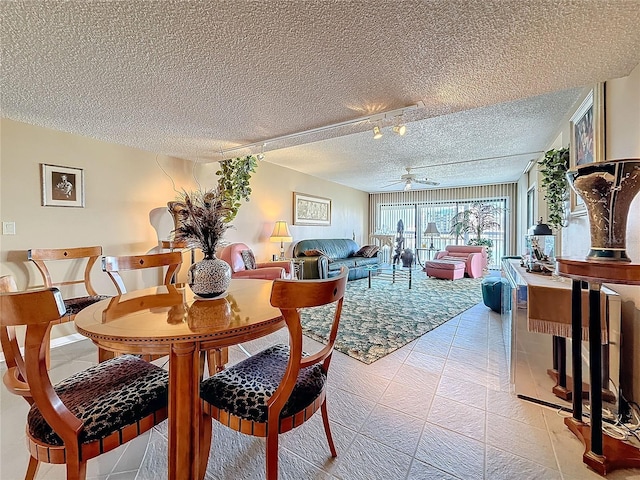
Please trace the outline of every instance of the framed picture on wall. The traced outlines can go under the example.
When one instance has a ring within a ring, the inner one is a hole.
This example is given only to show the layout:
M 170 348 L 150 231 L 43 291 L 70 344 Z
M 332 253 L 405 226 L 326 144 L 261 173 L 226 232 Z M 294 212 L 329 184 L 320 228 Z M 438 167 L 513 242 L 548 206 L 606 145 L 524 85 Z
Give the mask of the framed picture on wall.
M 592 88 L 580 106 L 570 119 L 570 169 L 574 169 L 582 165 L 603 161 L 605 156 L 604 141 L 604 83 L 600 83 Z M 576 215 L 586 214 L 586 210 L 582 199 L 571 189 L 571 213 Z
M 293 213 L 293 225 L 318 225 L 327 226 L 331 225 L 331 199 L 295 192 L 293 192 Z
M 42 206 L 85 207 L 84 184 L 84 179 L 83 170 L 78 168 L 45 164 L 41 164 Z

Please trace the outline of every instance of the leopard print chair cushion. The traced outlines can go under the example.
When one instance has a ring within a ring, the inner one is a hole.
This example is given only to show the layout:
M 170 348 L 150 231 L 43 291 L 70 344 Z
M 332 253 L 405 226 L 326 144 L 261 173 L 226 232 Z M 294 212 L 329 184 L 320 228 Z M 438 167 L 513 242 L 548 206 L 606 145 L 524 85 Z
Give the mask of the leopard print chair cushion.
M 275 345 L 209 378 L 202 382 L 200 392 L 201 398 L 218 408 L 241 418 L 261 423 L 267 421 L 267 402 L 276 390 L 284 375 L 289 357 L 289 347 L 285 345 Z M 326 376 L 319 363 L 301 370 L 291 395 L 281 411 L 281 418 L 290 416 L 310 405 L 321 393 L 326 382 Z
M 81 310 L 97 302 L 112 297 L 101 295 L 95 296 L 87 296 L 69 299 L 65 299 L 64 302 L 66 309 L 66 315 L 75 315 Z
M 80 436 L 81 443 L 87 443 L 104 438 L 112 433 L 149 415 L 168 405 L 168 372 L 133 355 L 124 355 L 101 363 L 71 376 L 55 385 L 54 389 L 67 408 L 84 423 L 84 428 Z M 47 423 L 35 403 L 29 411 L 27 419 L 28 431 L 32 437 L 50 445 L 63 445 L 62 440 Z

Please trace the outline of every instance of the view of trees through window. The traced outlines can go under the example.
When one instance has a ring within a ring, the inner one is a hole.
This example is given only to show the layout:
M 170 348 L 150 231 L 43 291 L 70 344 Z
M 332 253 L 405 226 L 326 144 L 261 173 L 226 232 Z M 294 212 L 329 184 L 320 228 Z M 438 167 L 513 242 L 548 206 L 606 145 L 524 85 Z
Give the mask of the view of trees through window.
M 446 245 L 466 245 L 474 236 L 470 234 L 465 234 L 458 236 L 451 232 L 452 219 L 458 213 L 469 209 L 476 203 L 480 202 L 500 208 L 500 213 L 496 220 L 501 227 L 482 232 L 482 238 L 489 239 L 493 241 L 491 266 L 497 267 L 506 250 L 506 216 L 507 210 L 506 199 L 486 199 L 481 200 L 423 204 L 379 205 L 376 217 L 377 222 L 376 233 L 383 233 L 394 234 L 397 230 L 398 221 L 402 219 L 404 226 L 404 246 L 418 252 L 422 260 L 431 258 L 436 254 L 429 250 L 432 240 L 435 251 L 443 250 Z M 424 233 L 430 221 L 435 223 L 439 234 L 432 236 Z

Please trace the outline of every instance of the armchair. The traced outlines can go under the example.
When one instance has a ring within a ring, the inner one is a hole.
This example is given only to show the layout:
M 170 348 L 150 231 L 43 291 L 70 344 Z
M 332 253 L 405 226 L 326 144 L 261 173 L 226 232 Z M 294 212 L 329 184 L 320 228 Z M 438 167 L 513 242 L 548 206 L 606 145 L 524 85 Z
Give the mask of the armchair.
M 232 243 L 223 248 L 217 257 L 227 262 L 231 266 L 232 274 L 232 278 L 248 278 L 272 280 L 278 278 L 291 279 L 293 270 L 291 261 L 266 262 L 256 263 L 252 250 L 245 243 Z
M 482 246 L 469 246 L 447 245 L 444 251 L 437 252 L 435 259 L 454 260 L 463 261 L 465 264 L 465 274 L 472 278 L 478 278 L 483 276 L 484 270 L 488 264 L 486 247 Z

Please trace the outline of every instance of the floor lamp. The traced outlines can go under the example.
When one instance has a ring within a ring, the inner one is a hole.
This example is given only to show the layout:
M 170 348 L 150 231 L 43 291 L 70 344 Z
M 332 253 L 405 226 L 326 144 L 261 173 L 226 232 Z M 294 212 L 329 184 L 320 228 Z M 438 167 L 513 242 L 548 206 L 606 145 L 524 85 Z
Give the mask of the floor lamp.
M 438 230 L 435 222 L 429 222 L 425 231 L 424 230 L 424 235 L 430 237 L 430 243 L 429 250 L 434 250 L 435 248 L 433 242 L 433 238 L 439 236 L 439 232 Z
M 284 242 L 292 242 L 292 237 L 288 227 L 287 221 L 276 221 L 273 232 L 270 237 L 270 242 L 280 242 L 280 255 L 279 260 L 285 260 Z

